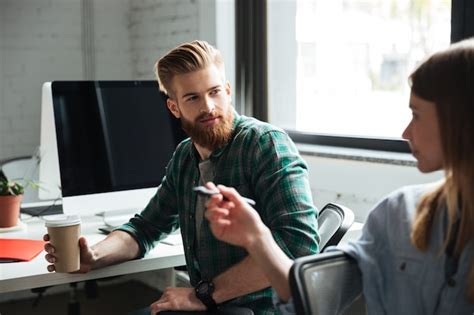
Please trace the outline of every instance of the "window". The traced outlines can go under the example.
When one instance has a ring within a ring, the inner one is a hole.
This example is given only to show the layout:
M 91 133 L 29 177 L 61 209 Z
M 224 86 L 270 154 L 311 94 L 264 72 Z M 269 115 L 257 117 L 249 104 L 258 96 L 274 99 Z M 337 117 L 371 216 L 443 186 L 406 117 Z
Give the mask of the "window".
M 442 0 L 268 0 L 268 100 L 269 121 L 286 129 L 307 133 L 382 139 L 398 139 L 410 118 L 408 107 L 409 89 L 407 78 L 416 65 L 431 53 L 449 45 L 451 30 L 451 0 Z

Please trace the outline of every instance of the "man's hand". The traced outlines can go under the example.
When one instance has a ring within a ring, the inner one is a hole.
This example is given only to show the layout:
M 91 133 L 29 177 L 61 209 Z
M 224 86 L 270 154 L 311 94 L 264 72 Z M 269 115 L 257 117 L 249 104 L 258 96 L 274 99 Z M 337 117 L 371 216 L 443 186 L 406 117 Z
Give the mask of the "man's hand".
M 79 237 L 80 257 L 80 269 L 73 273 L 85 273 L 89 272 L 92 268 L 95 261 L 94 254 L 93 250 L 89 247 L 87 241 L 84 237 Z M 44 234 L 43 239 L 48 242 L 44 247 L 45 251 L 48 253 L 44 258 L 52 265 L 48 265 L 47 270 L 51 272 L 55 271 L 54 263 L 59 259 L 55 256 L 54 257 L 55 250 L 54 246 L 49 242 L 50 238 L 49 239 L 49 234 Z
M 211 229 L 216 238 L 234 245 L 241 246 L 248 249 L 265 230 L 266 228 L 259 216 L 256 210 L 243 200 L 237 191 L 233 188 L 229 188 L 222 185 L 216 186 L 212 183 L 207 183 L 206 187 L 214 190 L 218 189 L 221 193 L 210 197 L 206 205 L 207 209 L 204 216 L 209 220 Z
M 159 312 L 167 310 L 194 311 L 205 311 L 206 307 L 195 295 L 194 288 L 179 288 L 169 287 L 165 289 L 165 290 L 159 300 L 150 305 L 151 314 L 155 314 Z

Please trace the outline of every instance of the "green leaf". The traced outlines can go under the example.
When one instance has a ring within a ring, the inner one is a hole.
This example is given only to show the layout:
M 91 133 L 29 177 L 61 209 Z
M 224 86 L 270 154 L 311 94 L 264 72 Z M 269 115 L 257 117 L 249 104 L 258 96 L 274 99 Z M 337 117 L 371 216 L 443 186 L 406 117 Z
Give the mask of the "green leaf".
M 14 195 L 14 196 L 23 194 L 24 192 L 24 186 L 19 183 L 20 182 L 12 181 L 8 181 L 8 180 L 4 175 L 3 178 L 0 178 L 0 195 Z

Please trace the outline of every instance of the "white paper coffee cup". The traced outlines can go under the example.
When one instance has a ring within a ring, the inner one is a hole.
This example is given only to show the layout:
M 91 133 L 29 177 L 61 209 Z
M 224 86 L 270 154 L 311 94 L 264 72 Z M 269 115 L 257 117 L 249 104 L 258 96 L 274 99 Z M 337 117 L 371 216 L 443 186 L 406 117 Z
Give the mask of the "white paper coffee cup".
M 50 239 L 50 242 L 55 248 L 54 256 L 57 258 L 54 264 L 56 272 L 73 272 L 80 269 L 80 252 L 79 247 L 80 227 L 81 221 L 79 215 L 59 215 L 55 216 L 51 216 L 45 220 L 45 225 L 47 228 Z

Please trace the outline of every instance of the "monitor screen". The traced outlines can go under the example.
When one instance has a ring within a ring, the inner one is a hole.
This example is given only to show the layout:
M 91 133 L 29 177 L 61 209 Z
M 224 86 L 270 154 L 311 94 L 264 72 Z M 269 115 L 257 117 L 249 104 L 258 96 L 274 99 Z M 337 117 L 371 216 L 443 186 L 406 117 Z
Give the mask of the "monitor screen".
M 67 197 L 83 196 L 149 188 L 157 189 L 165 173 L 165 169 L 178 143 L 186 138 L 179 121 L 168 110 L 166 104 L 166 96 L 160 92 L 156 81 L 53 81 L 51 85 L 51 93 L 62 196 L 64 205 Z M 111 203 L 111 195 L 107 202 Z M 130 199 L 129 195 L 123 198 Z M 142 200 L 139 206 L 144 205 Z M 107 209 L 95 209 L 99 211 Z

